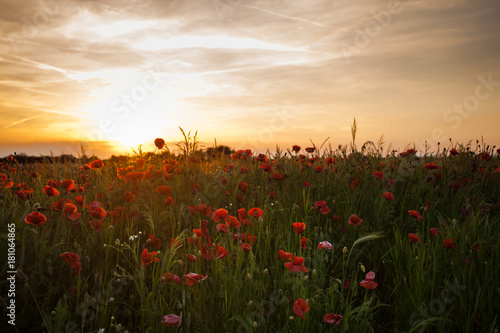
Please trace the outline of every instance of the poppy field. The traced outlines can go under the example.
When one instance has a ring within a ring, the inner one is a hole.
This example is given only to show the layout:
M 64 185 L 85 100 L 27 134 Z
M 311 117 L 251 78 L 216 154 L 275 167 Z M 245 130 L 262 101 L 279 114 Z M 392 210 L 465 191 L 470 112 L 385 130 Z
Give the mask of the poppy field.
M 434 152 L 406 149 L 402 151 L 383 150 L 382 143 L 368 142 L 359 150 L 353 144 L 336 147 L 294 145 L 264 154 L 245 149 L 226 154 L 214 149 L 201 153 L 194 138 L 189 137 L 176 153 L 168 150 L 163 139 L 155 140 L 156 150 L 145 153 L 139 149 L 127 157 L 105 160 L 81 156 L 73 162 L 49 158 L 37 163 L 19 163 L 12 155 L 0 164 L 0 211 L 2 234 L 15 233 L 15 268 L 9 268 L 7 242 L 2 239 L 1 282 L 2 332 L 453 332 L 498 332 L 500 307 L 499 259 L 500 251 L 500 150 L 480 143 L 459 144 L 451 142 Z M 10 306 L 8 272 L 15 270 L 15 325 L 9 324 Z

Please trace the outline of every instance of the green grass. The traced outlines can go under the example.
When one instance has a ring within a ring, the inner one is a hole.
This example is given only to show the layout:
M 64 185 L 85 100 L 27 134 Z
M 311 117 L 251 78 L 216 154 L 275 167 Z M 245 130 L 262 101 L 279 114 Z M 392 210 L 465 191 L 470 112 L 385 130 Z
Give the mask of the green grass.
M 500 293 L 499 272 L 500 179 L 499 154 L 489 148 L 490 160 L 477 148 L 456 146 L 460 154 L 456 156 L 443 152 L 421 155 L 382 154 L 374 149 L 348 155 L 346 149 L 317 151 L 302 158 L 290 151 L 267 155 L 268 162 L 260 162 L 255 156 L 240 159 L 222 155 L 211 157 L 196 155 L 197 137 L 185 136 L 184 153 L 193 155 L 145 154 L 139 149 L 136 156 L 120 163 L 104 161 L 104 168 L 79 170 L 85 160 L 78 164 L 50 162 L 20 165 L 14 160 L 0 164 L 0 173 L 6 174 L 7 182 L 0 183 L 0 210 L 2 234 L 6 235 L 8 223 L 14 223 L 16 230 L 16 328 L 2 322 L 1 330 L 65 332 L 157 332 L 166 331 L 189 332 L 430 332 L 493 332 L 499 328 Z M 229 228 L 229 233 L 218 233 L 212 216 L 192 215 L 188 207 L 201 205 L 227 209 L 230 215 L 238 217 L 238 209 L 258 207 L 264 210 L 262 218 L 248 217 L 253 225 Z M 207 238 L 194 236 L 193 229 L 201 229 L 201 220 L 207 220 L 211 241 L 228 250 L 228 257 L 210 260 L 203 259 L 200 244 L 208 245 Z M 78 206 L 79 218 L 72 222 L 52 207 L 60 198 L 75 201 L 76 196 L 84 196 L 84 206 Z M 72 178 L 84 191 L 68 191 L 59 186 L 59 196 L 49 197 L 42 190 L 49 180 L 59 181 Z M 291 272 L 277 256 L 280 249 L 305 259 L 306 272 Z M 98 232 L 89 225 L 91 211 L 84 207 L 98 200 L 107 213 Z M 118 168 L 128 168 L 130 172 L 151 170 L 153 176 L 133 182 L 117 175 Z M 81 257 L 82 272 L 77 275 L 59 254 L 72 251 Z M 257 237 L 250 252 L 244 252 L 240 244 L 249 242 L 232 238 L 235 233 L 250 233 Z M 36 210 L 45 215 L 48 221 L 39 227 L 25 223 L 25 217 Z M 293 311 L 294 302 L 300 298 L 307 301 L 310 309 L 302 320 Z M 160 320 L 169 313 L 182 316 L 180 327 L 164 327 Z M 359 284 L 370 270 L 375 273 L 376 289 L 366 289 Z M 189 273 L 208 275 L 207 279 L 187 287 L 183 276 Z M 174 203 L 168 206 L 164 203 L 166 196 L 155 191 L 161 185 L 170 186 Z M 157 252 L 158 260 L 143 266 L 141 255 L 145 249 Z M 7 243 L 2 239 L 1 275 L 7 276 Z M 322 316 L 329 313 L 343 315 L 339 325 L 325 323 Z M 315 209 L 315 203 L 323 199 L 332 211 L 324 215 Z M 347 224 L 350 214 L 357 214 L 364 222 L 356 227 Z M 32 190 L 30 199 L 21 198 L 16 194 L 23 185 Z M 180 277 L 182 283 L 166 282 L 162 275 L 170 272 Z M 303 222 L 307 226 L 303 234 L 295 234 L 293 222 Z M 1 278 L 2 296 L 7 303 L 8 280 Z M 321 240 L 333 244 L 333 250 L 316 249 Z M 177 161 L 173 173 L 165 177 L 164 164 L 172 164 Z M 151 233 L 162 241 L 156 249 L 148 238 Z M 455 248 L 447 249 L 442 243 L 447 238 L 455 241 Z M 388 190 L 394 194 L 395 201 L 387 201 L 381 195 Z M 418 243 L 411 243 L 407 233 L 415 233 L 421 238 Z M 135 200 L 128 202 L 123 198 L 126 192 L 135 192 Z M 272 164 L 273 172 L 269 173 L 260 168 L 265 163 Z M 422 221 L 410 216 L 408 210 L 419 211 Z M 145 166 L 138 171 L 136 160 L 145 157 Z M 248 183 L 246 194 L 237 188 L 242 181 Z M 379 180 L 372 176 L 376 170 L 384 172 L 384 178 Z M 441 236 L 432 236 L 429 228 L 439 228 Z M 170 247 L 173 238 L 183 242 L 180 247 Z M 300 247 L 301 236 L 307 237 L 307 249 Z M 426 169 L 426 163 L 436 163 L 440 169 Z M 197 256 L 196 262 L 187 261 L 188 253 Z M 272 177 L 274 172 L 285 176 L 281 181 Z M 325 164 L 329 157 L 336 159 L 332 165 Z M 9 180 L 14 184 L 9 188 L 2 188 Z M 193 184 L 199 184 L 199 191 L 193 191 Z

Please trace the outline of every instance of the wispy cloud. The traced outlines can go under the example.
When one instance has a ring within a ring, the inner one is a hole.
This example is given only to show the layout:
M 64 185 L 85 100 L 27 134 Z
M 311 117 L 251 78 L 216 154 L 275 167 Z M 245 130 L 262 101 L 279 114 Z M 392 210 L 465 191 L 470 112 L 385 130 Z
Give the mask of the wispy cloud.
M 37 116 L 31 116 L 12 123 L 7 125 L 3 127 L 2 128 L 2 129 L 6 129 L 20 124 L 30 120 L 39 117 Z

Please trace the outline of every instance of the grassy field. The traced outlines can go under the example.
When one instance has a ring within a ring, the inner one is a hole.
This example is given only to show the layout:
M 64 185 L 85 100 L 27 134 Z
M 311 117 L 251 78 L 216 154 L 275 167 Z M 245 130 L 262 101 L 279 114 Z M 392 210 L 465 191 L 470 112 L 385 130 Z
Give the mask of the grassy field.
M 0 210 L 2 239 L 1 274 L 2 332 L 342 332 L 497 332 L 500 325 L 499 241 L 500 221 L 500 150 L 478 144 L 461 145 L 452 143 L 436 152 L 408 150 L 382 154 L 381 144 L 367 144 L 360 148 L 293 147 L 257 155 L 246 149 L 232 154 L 198 155 L 195 140 L 188 135 L 178 154 L 171 154 L 157 141 L 158 150 L 145 154 L 140 150 L 127 159 L 108 161 L 81 158 L 78 163 L 48 160 L 20 165 L 13 157 L 0 165 Z M 7 234 L 15 232 L 15 326 L 8 324 L 9 278 Z

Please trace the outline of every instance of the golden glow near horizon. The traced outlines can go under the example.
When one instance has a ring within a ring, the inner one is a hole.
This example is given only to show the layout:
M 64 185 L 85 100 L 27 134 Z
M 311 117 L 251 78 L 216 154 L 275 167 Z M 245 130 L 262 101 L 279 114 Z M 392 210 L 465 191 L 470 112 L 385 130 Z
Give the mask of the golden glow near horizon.
M 312 139 L 319 146 L 327 137 L 333 148 L 350 141 L 350 126 L 355 116 L 359 127 L 357 141 L 376 140 L 383 134 L 386 142 L 398 148 L 413 144 L 422 149 L 425 143 L 435 147 L 438 140 L 447 146 L 449 137 L 463 143 L 483 137 L 490 144 L 500 144 L 498 129 L 500 100 L 500 2 L 491 0 L 480 3 L 454 0 L 445 3 L 430 1 L 369 0 L 359 4 L 346 1 L 304 0 L 285 5 L 262 0 L 241 1 L 209 0 L 202 2 L 170 2 L 144 1 L 139 4 L 120 1 L 26 0 L 20 4 L 7 0 L 0 14 L 0 157 L 16 151 L 32 154 L 78 153 L 79 142 L 84 142 L 90 152 L 102 157 L 129 152 L 143 143 L 145 150 L 153 150 L 153 139 L 161 137 L 171 144 L 182 140 L 178 127 L 195 131 L 206 146 L 211 146 L 216 138 L 220 144 L 263 151 L 280 146 L 285 149 L 295 144 L 307 146 Z

